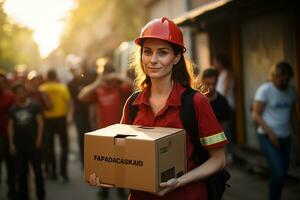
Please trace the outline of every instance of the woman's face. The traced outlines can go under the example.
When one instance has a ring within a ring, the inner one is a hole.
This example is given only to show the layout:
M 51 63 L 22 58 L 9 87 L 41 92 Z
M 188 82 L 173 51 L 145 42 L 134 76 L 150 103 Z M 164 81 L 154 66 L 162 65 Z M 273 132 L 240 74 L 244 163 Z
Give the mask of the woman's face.
M 166 42 L 162 40 L 156 39 L 146 39 L 143 46 L 142 51 L 142 64 L 144 72 L 152 79 L 163 79 L 161 78 L 171 77 L 171 73 L 173 68 L 174 63 L 176 65 L 180 58 L 180 54 L 176 55 L 175 57 L 174 51 L 171 45 Z
M 274 85 L 280 90 L 284 91 L 285 90 L 288 88 L 290 80 L 290 77 L 286 75 L 274 75 L 273 80 Z

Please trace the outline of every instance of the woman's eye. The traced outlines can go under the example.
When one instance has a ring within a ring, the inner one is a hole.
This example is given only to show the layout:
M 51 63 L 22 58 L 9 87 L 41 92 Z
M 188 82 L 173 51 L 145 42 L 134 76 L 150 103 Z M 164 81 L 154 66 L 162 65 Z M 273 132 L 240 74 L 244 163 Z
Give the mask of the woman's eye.
M 157 53 L 161 56 L 163 56 L 167 54 L 169 53 L 166 51 L 160 51 Z
M 147 49 L 143 51 L 143 54 L 148 55 L 152 54 L 151 53 L 151 51 Z

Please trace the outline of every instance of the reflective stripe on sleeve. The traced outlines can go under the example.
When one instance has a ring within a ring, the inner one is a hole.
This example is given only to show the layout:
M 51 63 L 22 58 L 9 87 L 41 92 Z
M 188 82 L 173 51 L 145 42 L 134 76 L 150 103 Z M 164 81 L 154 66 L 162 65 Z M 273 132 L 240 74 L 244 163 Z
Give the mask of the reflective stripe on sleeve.
M 201 145 L 203 146 L 207 146 L 211 145 L 227 140 L 226 136 L 225 136 L 224 132 L 220 132 L 222 133 L 219 133 L 209 136 L 201 138 L 200 139 Z

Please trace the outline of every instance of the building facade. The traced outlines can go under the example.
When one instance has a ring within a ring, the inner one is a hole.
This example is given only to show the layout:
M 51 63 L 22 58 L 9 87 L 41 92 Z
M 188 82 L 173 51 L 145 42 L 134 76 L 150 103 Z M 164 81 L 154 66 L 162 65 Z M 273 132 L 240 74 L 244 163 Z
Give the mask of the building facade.
M 148 20 L 163 16 L 167 16 L 173 19 L 177 24 L 183 28 L 186 38 L 187 34 L 189 39 L 185 41 L 192 58 L 196 63 L 199 71 L 211 66 L 211 62 L 213 55 L 221 52 L 227 54 L 231 60 L 231 63 L 235 78 L 236 122 L 235 131 L 236 142 L 237 146 L 242 146 L 253 149 L 258 150 L 258 145 L 255 132 L 255 125 L 251 116 L 251 106 L 253 102 L 255 92 L 258 86 L 267 80 L 268 73 L 272 65 L 280 61 L 286 61 L 292 65 L 295 73 L 292 84 L 296 85 L 298 96 L 300 92 L 300 10 L 293 1 L 275 0 L 276 1 L 242 0 L 180 0 L 176 1 L 168 0 L 157 1 L 147 1 Z M 294 165 L 300 165 L 300 159 L 299 155 L 300 149 L 300 126 L 293 136 L 292 159 Z M 297 111 L 299 117 L 299 102 L 298 100 Z M 175 6 L 179 12 L 169 9 L 175 9 Z M 160 7 L 160 5 L 169 5 L 165 6 Z

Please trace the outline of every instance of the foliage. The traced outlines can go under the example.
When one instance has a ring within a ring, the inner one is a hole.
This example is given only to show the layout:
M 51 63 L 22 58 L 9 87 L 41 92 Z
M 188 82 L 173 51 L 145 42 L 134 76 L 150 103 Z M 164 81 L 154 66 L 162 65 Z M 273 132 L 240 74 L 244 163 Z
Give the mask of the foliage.
M 77 5 L 71 12 L 67 22 L 63 36 L 61 40 L 61 47 L 66 54 L 73 53 L 81 55 L 85 55 L 88 57 L 98 57 L 106 55 L 119 45 L 121 42 L 131 40 L 138 35 L 140 29 L 143 23 L 143 18 L 144 20 L 142 1 L 130 0 L 123 1 L 117 0 L 77 0 Z
M 21 64 L 28 66 L 30 68 L 35 68 L 39 66 L 41 62 L 39 51 L 37 45 L 33 39 L 33 31 L 21 25 L 13 23 L 8 17 L 3 8 L 4 1 L 0 1 L 0 68 L 1 68 L 7 71 L 13 71 L 15 66 Z

